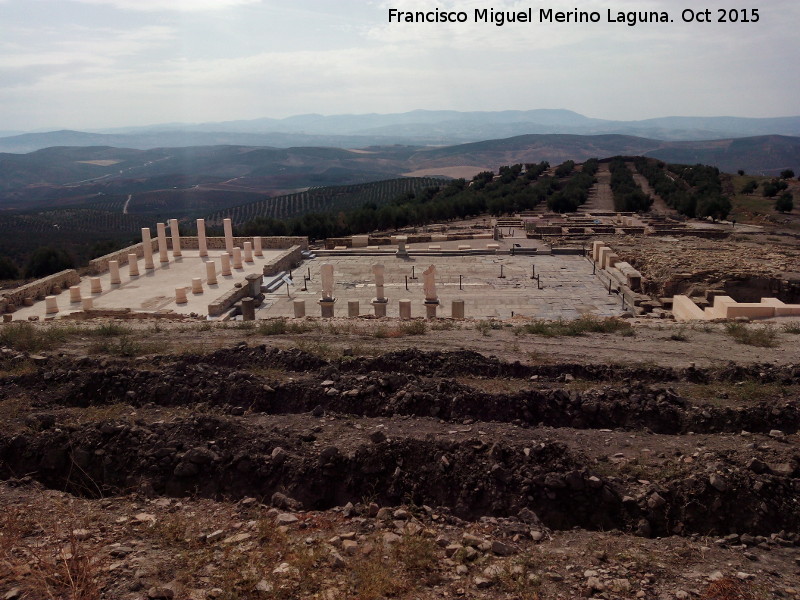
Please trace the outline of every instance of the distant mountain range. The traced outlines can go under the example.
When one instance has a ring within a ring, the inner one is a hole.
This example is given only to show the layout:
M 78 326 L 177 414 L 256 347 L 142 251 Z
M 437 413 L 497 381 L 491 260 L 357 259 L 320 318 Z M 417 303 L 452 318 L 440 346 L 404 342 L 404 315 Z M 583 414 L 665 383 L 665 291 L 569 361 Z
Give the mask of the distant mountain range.
M 283 148 L 303 146 L 322 146 L 346 148 L 400 144 L 418 146 L 444 146 L 530 134 L 627 135 L 662 141 L 695 141 L 771 135 L 800 136 L 800 116 L 772 118 L 704 117 L 669 117 L 632 121 L 618 121 L 590 118 L 572 111 L 560 109 L 540 109 L 527 111 L 472 112 L 418 110 L 404 113 L 324 116 L 313 114 L 277 119 L 268 118 L 197 124 L 172 123 L 149 126 L 86 131 L 68 130 L 10 135 L 0 132 L 0 152 L 24 153 L 55 146 L 109 146 L 139 149 L 166 148 L 211 145 L 269 146 Z

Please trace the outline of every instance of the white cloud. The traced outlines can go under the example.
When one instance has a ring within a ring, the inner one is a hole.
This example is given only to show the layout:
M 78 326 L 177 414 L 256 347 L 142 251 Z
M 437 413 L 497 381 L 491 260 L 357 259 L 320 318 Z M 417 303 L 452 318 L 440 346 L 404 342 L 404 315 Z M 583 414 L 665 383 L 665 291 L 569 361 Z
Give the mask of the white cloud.
M 191 12 L 223 10 L 246 5 L 260 4 L 263 0 L 71 0 L 75 2 L 113 7 L 117 9 L 146 12 Z

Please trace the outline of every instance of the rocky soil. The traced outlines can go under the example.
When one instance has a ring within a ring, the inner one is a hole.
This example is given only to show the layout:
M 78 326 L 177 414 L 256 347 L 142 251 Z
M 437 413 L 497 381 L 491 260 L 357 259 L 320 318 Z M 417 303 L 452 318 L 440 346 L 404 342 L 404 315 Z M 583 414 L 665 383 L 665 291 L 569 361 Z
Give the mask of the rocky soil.
M 42 352 L 10 344 L 0 351 L 0 598 L 206 599 L 269 598 L 371 599 L 388 598 L 800 598 L 800 355 L 796 334 L 782 331 L 766 349 L 735 343 L 718 324 L 692 330 L 675 325 L 635 323 L 632 332 L 555 339 L 521 334 L 499 325 L 471 323 L 388 334 L 381 322 L 367 322 L 357 328 L 335 323 L 292 334 L 265 335 L 273 330 L 165 324 L 102 330 L 121 339 L 98 346 L 93 324 Z

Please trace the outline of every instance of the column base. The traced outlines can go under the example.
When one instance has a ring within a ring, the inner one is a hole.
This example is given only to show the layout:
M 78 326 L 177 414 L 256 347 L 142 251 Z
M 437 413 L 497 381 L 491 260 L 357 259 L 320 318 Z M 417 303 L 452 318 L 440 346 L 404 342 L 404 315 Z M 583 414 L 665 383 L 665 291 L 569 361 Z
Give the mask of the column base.
M 426 317 L 429 319 L 433 319 L 437 317 L 437 309 L 439 305 L 439 301 L 425 301 Z
M 334 318 L 334 307 L 336 300 L 334 299 L 323 299 L 318 301 L 321 309 L 321 316 L 324 318 Z
M 372 303 L 376 317 L 386 317 L 387 312 L 388 298 L 382 299 L 373 299 Z

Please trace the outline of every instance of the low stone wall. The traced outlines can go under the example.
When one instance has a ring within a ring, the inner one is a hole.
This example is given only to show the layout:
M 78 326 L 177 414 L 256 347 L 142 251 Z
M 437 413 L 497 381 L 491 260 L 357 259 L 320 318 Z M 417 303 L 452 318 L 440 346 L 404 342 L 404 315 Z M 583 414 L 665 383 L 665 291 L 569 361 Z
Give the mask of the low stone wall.
M 268 277 L 293 268 L 302 263 L 302 254 L 303 248 L 298 245 L 287 250 L 263 266 L 263 276 Z
M 251 297 L 255 298 L 261 294 L 261 287 L 263 280 L 263 276 L 253 274 L 246 277 L 241 283 L 241 287 L 235 287 L 218 298 L 212 303 L 208 305 L 208 315 L 212 317 L 216 317 L 221 315 L 239 301 L 243 298 Z
M 300 246 L 302 250 L 308 250 L 308 238 L 301 236 L 281 236 L 277 237 L 262 237 L 262 248 L 266 250 L 271 250 L 289 248 L 293 246 Z M 197 236 L 181 236 L 181 248 L 188 249 L 199 249 L 199 242 Z M 207 237 L 207 249 L 225 249 L 225 237 Z M 243 248 L 245 242 L 253 242 L 253 237 L 233 237 L 233 246 Z M 167 236 L 168 246 L 171 250 L 171 237 Z
M 0 312 L 7 312 L 11 306 L 17 307 L 22 306 L 25 298 L 32 298 L 37 299 L 54 293 L 55 288 L 60 288 L 62 291 L 73 285 L 77 285 L 81 282 L 77 270 L 71 269 L 57 273 L 22 286 L 2 293 L 2 298 L 5 302 L 0 305 Z
M 135 254 L 140 258 L 144 258 L 144 244 L 142 242 L 123 249 L 94 259 L 89 262 L 88 270 L 88 274 L 93 275 L 98 275 L 108 271 L 108 263 L 114 260 L 118 261 L 120 266 L 128 264 L 128 254 Z M 158 249 L 157 240 L 151 240 L 151 244 L 154 254 L 158 254 Z

